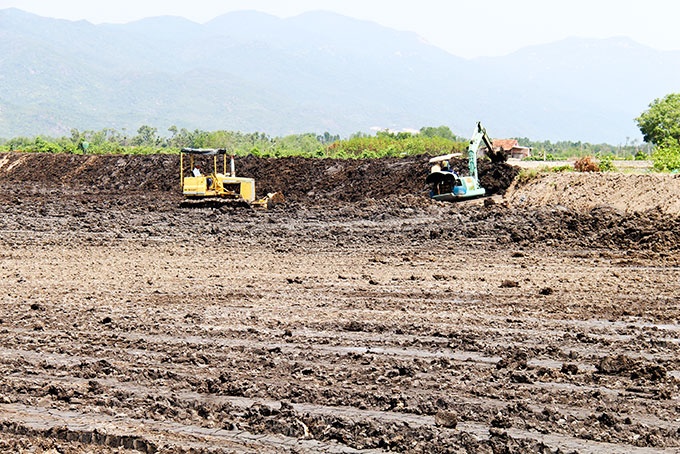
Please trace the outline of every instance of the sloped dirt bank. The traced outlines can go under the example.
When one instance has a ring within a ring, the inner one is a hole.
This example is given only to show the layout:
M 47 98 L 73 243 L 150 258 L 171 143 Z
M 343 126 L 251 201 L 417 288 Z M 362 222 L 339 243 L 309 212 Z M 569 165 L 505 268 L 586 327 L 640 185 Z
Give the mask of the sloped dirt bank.
M 516 184 L 511 187 L 506 196 L 511 205 L 522 208 L 533 208 L 558 205 L 572 209 L 587 212 L 599 207 L 607 206 L 626 213 L 642 213 L 652 211 L 671 215 L 680 216 L 680 175 L 603 173 L 588 173 L 567 172 L 563 173 L 545 173 L 523 184 Z
M 249 156 L 236 159 L 236 170 L 239 175 L 255 178 L 259 195 L 282 190 L 288 200 L 309 205 L 322 203 L 349 202 L 411 195 L 426 196 L 428 191 L 424 183 L 429 167 L 425 156 L 368 160 L 310 159 L 294 157 L 277 159 Z M 15 154 L 0 155 L 0 181 L 20 185 L 38 184 L 42 186 L 85 189 L 94 192 L 120 193 L 124 191 L 165 191 L 167 197 L 179 197 L 179 157 L 174 155 L 130 156 L 93 156 L 54 154 Z M 480 179 L 490 194 L 502 194 L 511 183 L 517 173 L 517 168 L 505 164 L 480 163 Z M 202 168 L 211 168 L 211 162 L 206 161 Z M 461 161 L 455 164 L 462 169 L 465 164 Z
M 291 202 L 268 212 L 222 208 L 180 209 L 176 157 L 85 157 L 41 155 L 8 155 L 0 158 L 0 452 L 330 453 L 383 452 L 554 453 L 558 452 L 619 453 L 677 452 L 680 447 L 680 424 L 677 417 L 680 392 L 680 265 L 677 218 L 660 211 L 627 212 L 604 206 L 581 210 L 555 204 L 521 206 L 507 200 L 487 205 L 481 200 L 455 204 L 433 202 L 420 192 L 428 162 L 419 158 L 355 162 L 243 159 L 238 169 L 257 178 L 261 188 L 284 191 Z
M 671 176 L 586 174 L 548 174 L 519 186 L 510 186 L 518 170 L 512 166 L 482 163 L 481 181 L 491 193 L 507 194 L 495 204 L 485 207 L 480 200 L 455 204 L 434 202 L 428 198 L 424 180 L 428 166 L 426 157 L 356 161 L 291 158 L 277 160 L 248 157 L 239 160 L 239 173 L 256 177 L 259 194 L 280 189 L 288 201 L 286 205 L 271 212 L 258 214 L 225 208 L 210 211 L 177 209 L 182 199 L 178 181 L 178 158 L 174 156 L 87 156 L 14 154 L 0 157 L 0 201 L 4 203 L 6 229 L 28 228 L 37 233 L 61 228 L 61 235 L 100 232 L 125 237 L 145 234 L 185 238 L 195 232 L 239 231 L 264 219 L 290 227 L 286 235 L 298 242 L 307 237 L 329 233 L 308 228 L 296 230 L 292 226 L 305 224 L 310 217 L 325 222 L 385 221 L 374 234 L 377 242 L 405 242 L 423 244 L 438 238 L 464 242 L 475 237 L 494 238 L 497 243 L 525 246 L 554 246 L 646 250 L 654 252 L 673 251 L 680 249 L 680 218 L 670 212 L 678 201 L 673 195 L 680 179 Z M 349 236 L 345 242 L 360 241 L 356 236 Z M 628 207 L 628 211 L 616 209 L 616 205 Z M 628 188 L 625 198 L 620 188 Z M 616 197 L 607 194 L 608 187 Z

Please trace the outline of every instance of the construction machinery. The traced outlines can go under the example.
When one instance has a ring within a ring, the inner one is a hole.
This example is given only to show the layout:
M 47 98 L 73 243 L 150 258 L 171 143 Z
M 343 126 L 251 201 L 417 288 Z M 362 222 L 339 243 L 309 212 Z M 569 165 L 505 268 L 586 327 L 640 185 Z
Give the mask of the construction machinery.
M 255 182 L 254 178 L 236 177 L 234 155 L 228 155 L 227 150 L 223 148 L 216 149 L 198 148 L 182 148 L 180 154 L 180 183 L 185 200 L 181 206 L 217 206 L 226 204 L 247 206 L 259 208 L 269 208 L 278 203 L 283 202 L 283 197 L 281 193 L 270 193 L 265 198 L 256 199 Z M 204 173 L 200 166 L 208 161 L 212 168 L 209 173 Z M 222 172 L 218 172 L 218 156 L 222 164 Z
M 430 197 L 439 201 L 454 201 L 485 196 L 486 191 L 479 183 L 477 162 L 480 149 L 483 144 L 492 160 L 497 161 L 491 140 L 482 126 L 478 121 L 476 127 L 467 149 L 469 176 L 459 176 L 453 169 L 450 163 L 451 159 L 461 156 L 461 152 L 434 157 L 429 160 L 432 165 L 431 171 L 425 182 L 431 186 Z

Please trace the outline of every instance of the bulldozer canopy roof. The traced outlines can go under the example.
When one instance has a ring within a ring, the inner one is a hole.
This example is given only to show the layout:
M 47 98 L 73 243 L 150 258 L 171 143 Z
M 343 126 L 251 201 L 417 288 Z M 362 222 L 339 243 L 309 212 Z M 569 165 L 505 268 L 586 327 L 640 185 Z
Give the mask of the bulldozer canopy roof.
M 224 148 L 215 149 L 201 148 L 182 148 L 181 151 L 183 153 L 201 155 L 220 155 L 227 154 L 227 150 Z

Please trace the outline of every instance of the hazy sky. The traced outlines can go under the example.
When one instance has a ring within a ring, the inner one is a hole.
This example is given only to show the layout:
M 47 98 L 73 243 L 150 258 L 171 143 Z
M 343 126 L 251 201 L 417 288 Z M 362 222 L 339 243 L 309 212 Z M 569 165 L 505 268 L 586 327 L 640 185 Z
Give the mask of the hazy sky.
M 414 31 L 429 42 L 458 56 L 467 57 L 504 55 L 527 45 L 551 42 L 570 36 L 598 38 L 627 36 L 642 44 L 661 50 L 680 50 L 680 28 L 677 21 L 680 16 L 680 1 L 674 0 L 418 0 L 152 0 L 0 0 L 0 8 L 14 7 L 43 16 L 76 20 L 85 19 L 93 23 L 112 22 L 128 22 L 147 17 L 163 15 L 181 16 L 202 23 L 227 12 L 239 10 L 258 10 L 282 17 L 294 16 L 306 11 L 321 10 L 331 11 L 359 19 L 369 20 L 399 30 Z

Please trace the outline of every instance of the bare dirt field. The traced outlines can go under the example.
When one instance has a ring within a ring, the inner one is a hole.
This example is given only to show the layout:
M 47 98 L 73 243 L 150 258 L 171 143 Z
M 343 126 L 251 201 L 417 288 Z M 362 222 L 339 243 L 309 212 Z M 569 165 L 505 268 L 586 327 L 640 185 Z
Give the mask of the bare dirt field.
M 458 453 L 680 453 L 680 186 L 680 178 L 649 175 L 554 174 L 509 187 L 518 170 L 508 165 L 482 165 L 481 181 L 495 196 L 451 205 L 429 200 L 423 183 L 428 167 L 426 157 L 364 161 L 244 158 L 237 163 L 240 174 L 257 178 L 259 194 L 281 189 L 289 201 L 269 211 L 223 208 L 181 209 L 176 156 L 90 156 L 6 154 L 0 162 L 0 452 L 337 453 L 367 452 Z

